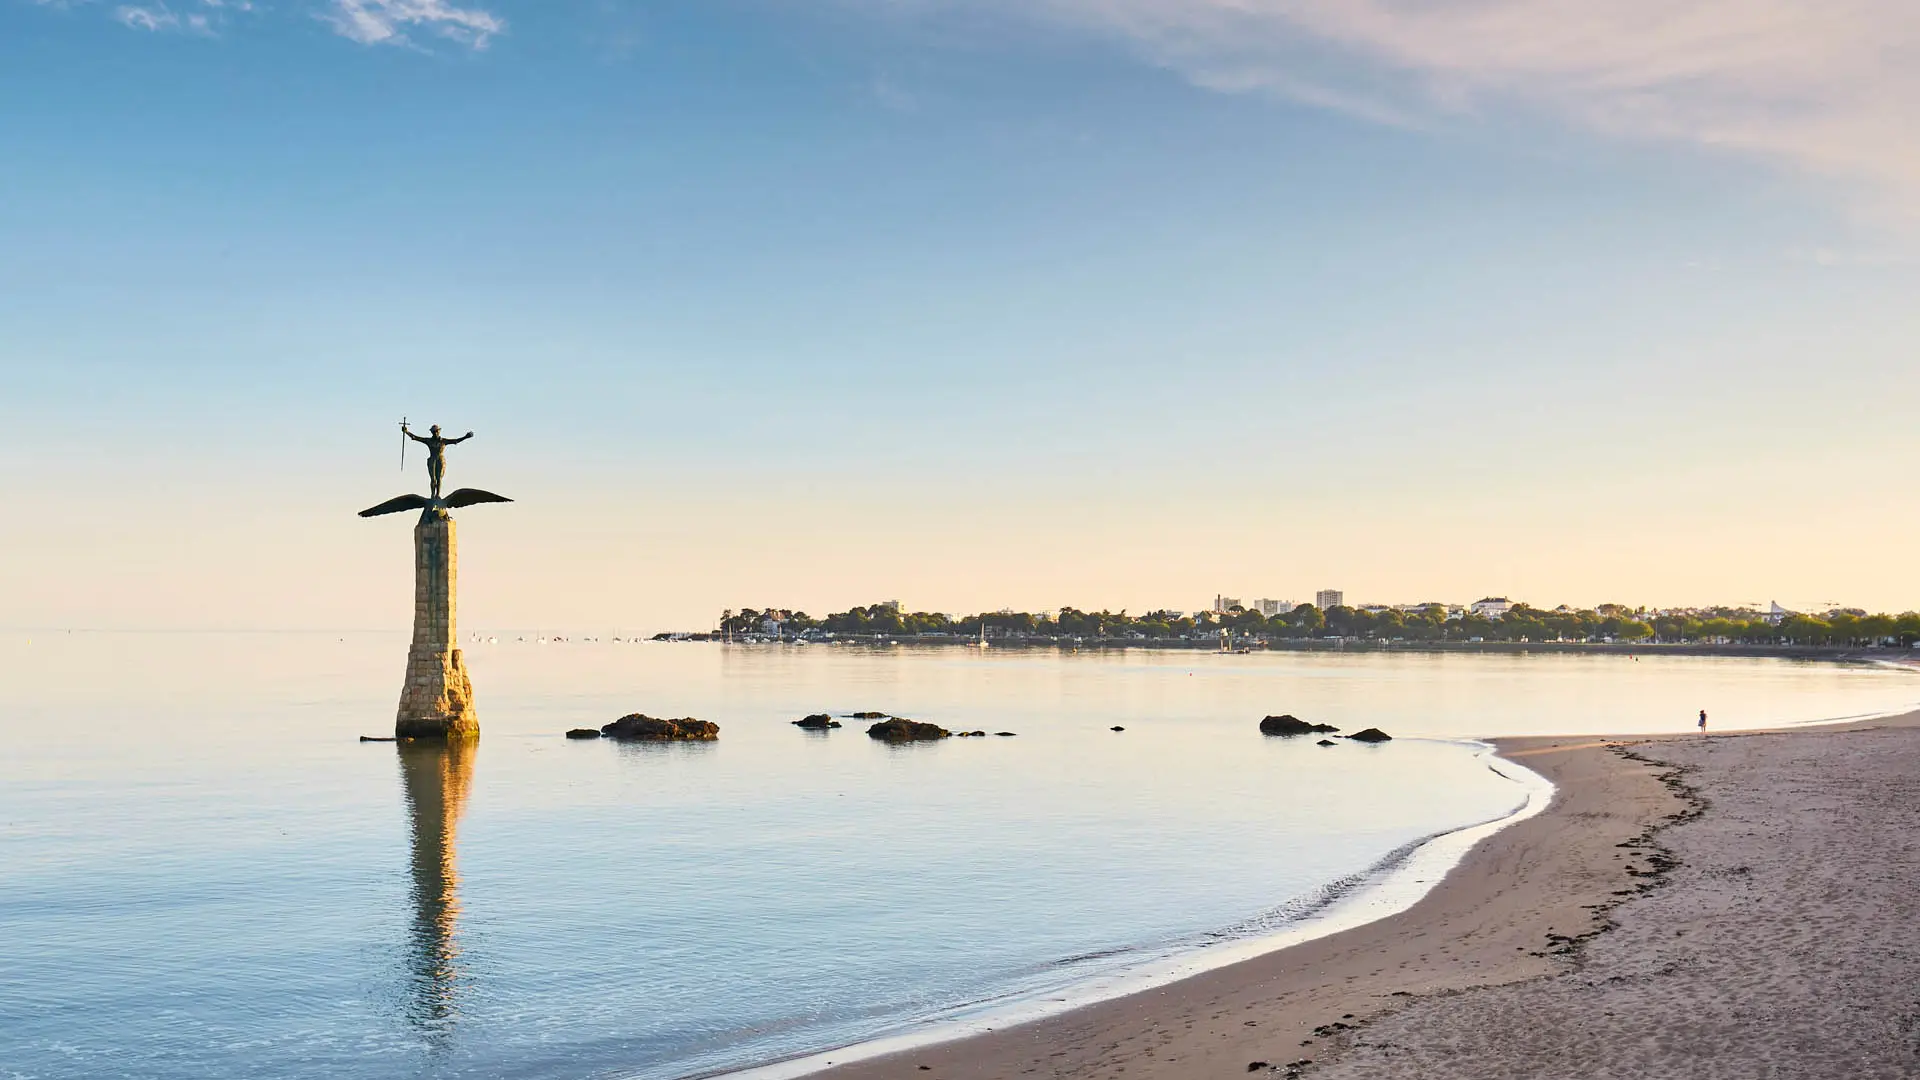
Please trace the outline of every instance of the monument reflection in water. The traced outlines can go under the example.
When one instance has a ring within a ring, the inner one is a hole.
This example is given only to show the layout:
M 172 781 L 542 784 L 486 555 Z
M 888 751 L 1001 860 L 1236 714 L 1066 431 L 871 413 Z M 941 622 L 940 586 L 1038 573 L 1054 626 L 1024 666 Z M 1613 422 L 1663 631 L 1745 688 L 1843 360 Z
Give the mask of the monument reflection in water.
M 456 1017 L 461 975 L 456 931 L 460 911 L 456 829 L 470 791 L 477 741 L 456 739 L 447 741 L 402 741 L 398 746 L 399 763 L 411 827 L 412 916 L 407 953 L 409 960 L 407 1007 L 409 1019 L 424 1030 L 442 1036 L 450 1033 Z

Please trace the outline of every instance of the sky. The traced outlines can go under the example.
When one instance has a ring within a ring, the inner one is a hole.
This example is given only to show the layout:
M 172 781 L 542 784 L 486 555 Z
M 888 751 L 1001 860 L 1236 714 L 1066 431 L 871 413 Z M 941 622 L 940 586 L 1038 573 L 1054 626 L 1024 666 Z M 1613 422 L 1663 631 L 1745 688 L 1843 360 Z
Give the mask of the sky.
M 400 628 L 411 615 L 407 521 L 354 512 L 426 484 L 418 452 L 400 473 L 399 420 L 478 435 L 450 452 L 449 486 L 482 486 L 518 500 L 460 513 L 463 625 L 583 632 L 705 627 L 727 606 L 832 610 L 888 599 L 926 610 L 1201 608 L 1217 594 L 1299 600 L 1339 587 L 1351 602 L 1470 601 L 1920 607 L 1919 514 L 1902 483 L 1919 453 L 1920 7 L 1871 0 L 603 0 L 0 0 L 0 626 L 130 628 Z

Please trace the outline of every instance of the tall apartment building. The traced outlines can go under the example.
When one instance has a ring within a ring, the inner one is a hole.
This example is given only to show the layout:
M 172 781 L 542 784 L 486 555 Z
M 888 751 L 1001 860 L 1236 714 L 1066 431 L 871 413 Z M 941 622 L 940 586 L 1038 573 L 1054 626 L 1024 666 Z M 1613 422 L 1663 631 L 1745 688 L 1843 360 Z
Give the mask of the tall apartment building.
M 1257 608 L 1260 614 L 1267 617 L 1283 614 L 1292 611 L 1293 605 L 1289 601 L 1263 598 L 1256 601 Z
M 1327 589 L 1317 591 L 1315 595 L 1315 606 L 1324 611 L 1331 608 L 1344 605 L 1344 593 L 1340 590 Z

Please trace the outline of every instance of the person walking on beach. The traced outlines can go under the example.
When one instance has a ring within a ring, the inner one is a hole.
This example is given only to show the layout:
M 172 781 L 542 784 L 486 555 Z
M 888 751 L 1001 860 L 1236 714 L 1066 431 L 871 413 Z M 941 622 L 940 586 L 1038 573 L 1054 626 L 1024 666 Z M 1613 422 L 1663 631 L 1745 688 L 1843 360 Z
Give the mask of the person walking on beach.
M 1699 711 L 1698 726 L 1700 732 L 1704 737 L 1707 727 L 1708 717 L 1705 709 Z

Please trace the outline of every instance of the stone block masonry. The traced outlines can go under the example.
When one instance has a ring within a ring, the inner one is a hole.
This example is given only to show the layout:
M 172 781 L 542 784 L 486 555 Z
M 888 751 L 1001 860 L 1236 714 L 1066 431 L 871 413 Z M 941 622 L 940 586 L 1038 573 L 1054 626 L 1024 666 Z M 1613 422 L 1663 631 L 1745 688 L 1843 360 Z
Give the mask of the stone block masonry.
M 477 738 L 479 729 L 469 678 L 457 643 L 457 551 L 455 523 L 444 508 L 426 509 L 414 531 L 416 588 L 413 632 L 396 723 L 396 738 Z

